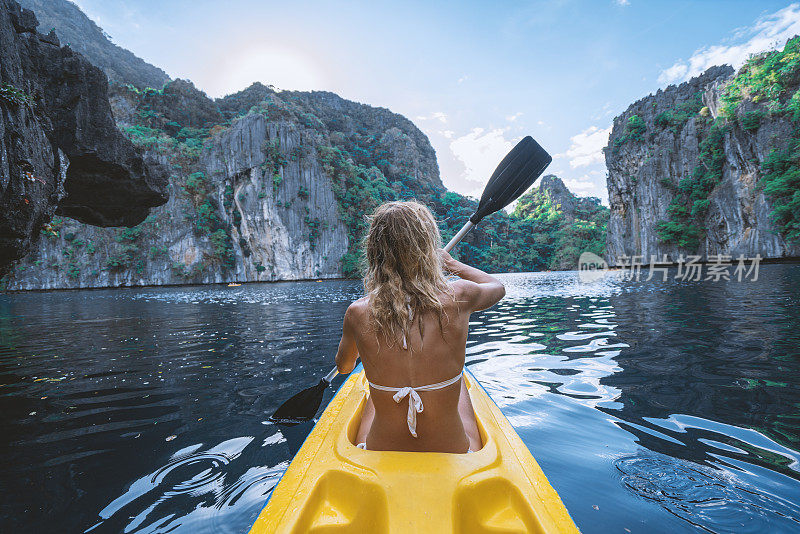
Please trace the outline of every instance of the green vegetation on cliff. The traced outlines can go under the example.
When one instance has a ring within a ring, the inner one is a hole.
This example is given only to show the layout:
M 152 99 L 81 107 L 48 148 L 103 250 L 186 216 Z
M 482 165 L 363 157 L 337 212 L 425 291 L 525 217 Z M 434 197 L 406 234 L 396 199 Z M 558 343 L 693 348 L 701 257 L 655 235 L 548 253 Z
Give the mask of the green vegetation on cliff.
M 656 227 L 659 236 L 664 242 L 677 244 L 681 247 L 691 250 L 696 250 L 704 233 L 702 223 L 707 213 L 710 202 L 708 196 L 722 179 L 725 156 L 724 151 L 724 140 L 725 126 L 723 121 L 716 121 L 706 126 L 705 138 L 700 144 L 699 163 L 690 175 L 680 180 L 676 193 L 668 208 L 669 220 L 660 222 Z
M 797 93 L 797 86 L 800 81 L 800 37 L 791 38 L 782 50 L 771 51 L 756 55 L 750 58 L 731 81 L 727 83 L 721 97 L 723 104 L 720 114 L 731 120 L 735 119 L 738 107 L 743 102 L 749 100 L 755 103 L 766 103 L 771 112 L 782 113 L 786 111 L 785 107 Z
M 212 251 L 207 255 L 209 261 L 217 261 L 228 267 L 235 267 L 235 257 L 231 242 L 230 229 L 223 221 L 219 205 L 214 198 L 212 190 L 207 181 L 205 175 L 201 170 L 188 175 L 184 184 L 184 191 L 189 194 L 195 210 L 194 217 L 190 216 L 197 235 L 207 237 L 212 245 Z M 230 207 L 230 204 L 222 204 L 226 207 Z
M 789 241 L 800 242 L 800 86 L 800 36 L 788 41 L 783 50 L 770 52 L 750 59 L 740 73 L 726 89 L 724 96 L 726 104 L 725 110 L 729 115 L 735 111 L 735 105 L 747 98 L 756 103 L 762 103 L 764 108 L 745 115 L 744 120 L 750 120 L 750 129 L 756 129 L 764 115 L 783 115 L 792 122 L 792 136 L 786 140 L 785 146 L 773 149 L 762 164 L 763 175 L 760 181 L 773 206 L 772 217 L 781 234 Z
M 629 142 L 641 142 L 644 134 L 647 130 L 647 126 L 644 120 L 638 115 L 635 114 L 630 116 L 625 126 L 625 133 L 614 142 L 614 149 L 616 150 L 621 146 Z
M 681 180 L 668 210 L 669 219 L 658 223 L 657 230 L 661 240 L 668 243 L 674 243 L 689 250 L 696 250 L 705 234 L 704 222 L 710 202 L 709 195 L 722 179 L 725 160 L 724 147 L 726 132 L 733 126 L 755 136 L 765 119 L 790 122 L 791 135 L 784 139 L 775 139 L 775 145 L 762 163 L 760 183 L 773 208 L 771 215 L 776 226 L 787 241 L 800 242 L 800 36 L 789 40 L 784 48 L 753 56 L 722 89 L 719 117 L 713 121 L 704 114 L 701 101 L 695 99 L 680 104 L 675 112 L 663 113 L 656 118 L 657 125 L 668 127 L 677 116 L 685 120 L 694 112 L 698 118 L 698 134 L 702 137 L 698 163 L 691 175 Z
M 515 231 L 510 245 L 523 253 L 529 265 L 527 270 L 552 269 L 576 269 L 580 254 L 589 251 L 601 256 L 605 253 L 605 241 L 609 210 L 601 205 L 598 198 L 579 198 L 556 193 L 557 189 L 550 187 L 539 187 L 526 194 L 520 199 L 511 215 L 512 225 Z
M 31 101 L 30 95 L 11 84 L 5 83 L 0 84 L 0 99 L 8 104 L 16 106 L 29 104 Z
M 319 151 L 325 171 L 333 180 L 333 190 L 337 200 L 342 221 L 347 226 L 349 249 L 342 259 L 343 274 L 347 277 L 357 276 L 359 272 L 359 262 L 361 255 L 361 243 L 368 225 L 365 215 L 372 212 L 382 202 L 396 199 L 398 194 L 390 188 L 384 175 L 377 167 L 367 168 L 352 162 L 341 148 L 326 146 L 322 146 Z
M 658 114 L 655 118 L 655 125 L 658 126 L 672 129 L 676 134 L 690 118 L 700 113 L 703 108 L 702 95 L 698 90 L 690 99 L 680 103 L 674 110 L 667 110 Z
M 764 174 L 761 180 L 765 193 L 772 201 L 773 209 L 772 216 L 775 223 L 787 240 L 800 243 L 800 133 L 795 129 L 795 134 L 788 142 L 787 148 L 783 150 L 774 150 L 763 163 Z

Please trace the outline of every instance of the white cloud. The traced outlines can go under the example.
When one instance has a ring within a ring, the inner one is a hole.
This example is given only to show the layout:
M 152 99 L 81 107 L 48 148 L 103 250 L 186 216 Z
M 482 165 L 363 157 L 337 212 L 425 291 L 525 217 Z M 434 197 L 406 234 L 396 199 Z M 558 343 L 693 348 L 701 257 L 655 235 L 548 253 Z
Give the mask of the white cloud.
M 498 129 L 486 130 L 482 128 L 474 128 L 467 134 L 457 138 L 450 143 L 450 149 L 453 154 L 464 166 L 463 179 L 471 183 L 479 184 L 480 188 L 470 194 L 480 195 L 481 189 L 504 156 L 511 150 L 515 144 L 516 140 L 510 140 L 505 138 L 506 129 Z
M 565 153 L 556 155 L 557 157 L 568 158 L 571 169 L 595 164 L 602 164 L 604 161 L 604 156 L 602 150 L 608 143 L 608 137 L 611 131 L 611 127 L 604 129 L 600 129 L 596 126 L 592 126 L 576 135 L 571 138 L 571 146 Z
M 630 0 L 615 0 L 615 3 L 620 6 L 629 6 L 630 4 Z
M 681 60 L 661 72 L 658 77 L 658 82 L 664 84 L 681 82 L 698 75 L 711 66 L 728 64 L 738 68 L 753 54 L 772 49 L 782 47 L 789 38 L 800 33 L 800 5 L 792 4 L 774 13 L 760 17 L 752 26 L 738 29 L 733 34 L 731 44 L 709 46 L 699 49 L 687 60 Z
M 608 202 L 606 184 L 605 171 L 600 169 L 589 170 L 589 171 L 581 176 L 573 176 L 557 174 L 563 181 L 570 191 L 579 196 L 592 196 L 600 198 L 606 206 Z
M 460 84 L 469 79 L 468 75 L 464 75 L 458 79 L 457 83 Z
M 595 184 L 587 178 L 589 177 L 585 175 L 584 176 L 576 179 L 569 178 L 565 178 L 562 180 L 570 191 L 579 196 L 592 196 L 595 191 Z
M 510 122 L 516 121 L 519 117 L 523 115 L 523 113 L 521 112 L 517 112 L 516 114 L 510 115 L 506 117 L 506 120 Z
M 454 133 L 452 130 L 444 130 L 440 132 L 440 134 L 449 139 L 453 137 Z
M 416 119 L 421 121 L 432 120 L 437 120 L 443 124 L 447 122 L 447 115 L 443 112 L 434 112 L 427 116 L 416 116 Z

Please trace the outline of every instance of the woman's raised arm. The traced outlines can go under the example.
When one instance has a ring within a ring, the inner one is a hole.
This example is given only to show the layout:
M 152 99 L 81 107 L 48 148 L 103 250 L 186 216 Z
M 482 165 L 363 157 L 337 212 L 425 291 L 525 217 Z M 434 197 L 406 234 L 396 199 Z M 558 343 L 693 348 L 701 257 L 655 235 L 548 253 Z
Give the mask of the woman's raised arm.
M 335 360 L 338 372 L 344 375 L 349 374 L 355 367 L 358 357 L 358 352 L 355 340 L 354 319 L 353 303 L 348 308 L 344 316 L 342 337 L 340 341 Z
M 471 311 L 478 311 L 491 307 L 505 296 L 505 287 L 498 279 L 481 270 L 467 265 L 454 259 L 450 254 L 441 250 L 444 269 L 462 278 L 456 284 L 459 300 L 466 303 Z

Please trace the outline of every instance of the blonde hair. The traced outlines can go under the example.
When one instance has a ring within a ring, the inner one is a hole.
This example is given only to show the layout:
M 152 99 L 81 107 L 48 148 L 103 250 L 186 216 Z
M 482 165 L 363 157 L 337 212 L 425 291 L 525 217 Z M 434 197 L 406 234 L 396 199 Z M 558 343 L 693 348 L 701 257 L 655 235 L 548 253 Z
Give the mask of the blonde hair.
M 413 319 L 420 319 L 423 313 L 429 311 L 435 313 L 442 331 L 442 319 L 446 314 L 439 296 L 442 292 L 453 294 L 445 278 L 441 258 L 437 250 L 441 247 L 441 237 L 435 219 L 427 207 L 415 201 L 395 201 L 381 204 L 371 216 L 369 230 L 365 240 L 366 262 L 366 273 L 364 277 L 364 286 L 369 298 L 368 308 L 372 325 L 392 345 L 402 336 L 408 339 Z M 420 336 L 424 334 L 421 319 L 419 325 Z

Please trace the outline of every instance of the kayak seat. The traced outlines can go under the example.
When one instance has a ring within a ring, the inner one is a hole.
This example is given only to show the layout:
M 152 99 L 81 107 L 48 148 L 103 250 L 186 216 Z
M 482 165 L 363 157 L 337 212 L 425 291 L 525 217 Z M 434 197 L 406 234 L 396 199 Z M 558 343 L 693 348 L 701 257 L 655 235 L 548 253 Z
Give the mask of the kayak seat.
M 307 499 L 308 505 L 301 515 L 293 532 L 305 532 L 319 534 L 341 532 L 374 532 L 379 533 L 388 532 L 388 506 L 386 492 L 377 484 L 363 480 L 353 474 L 337 470 L 330 470 L 319 479 L 312 492 Z

